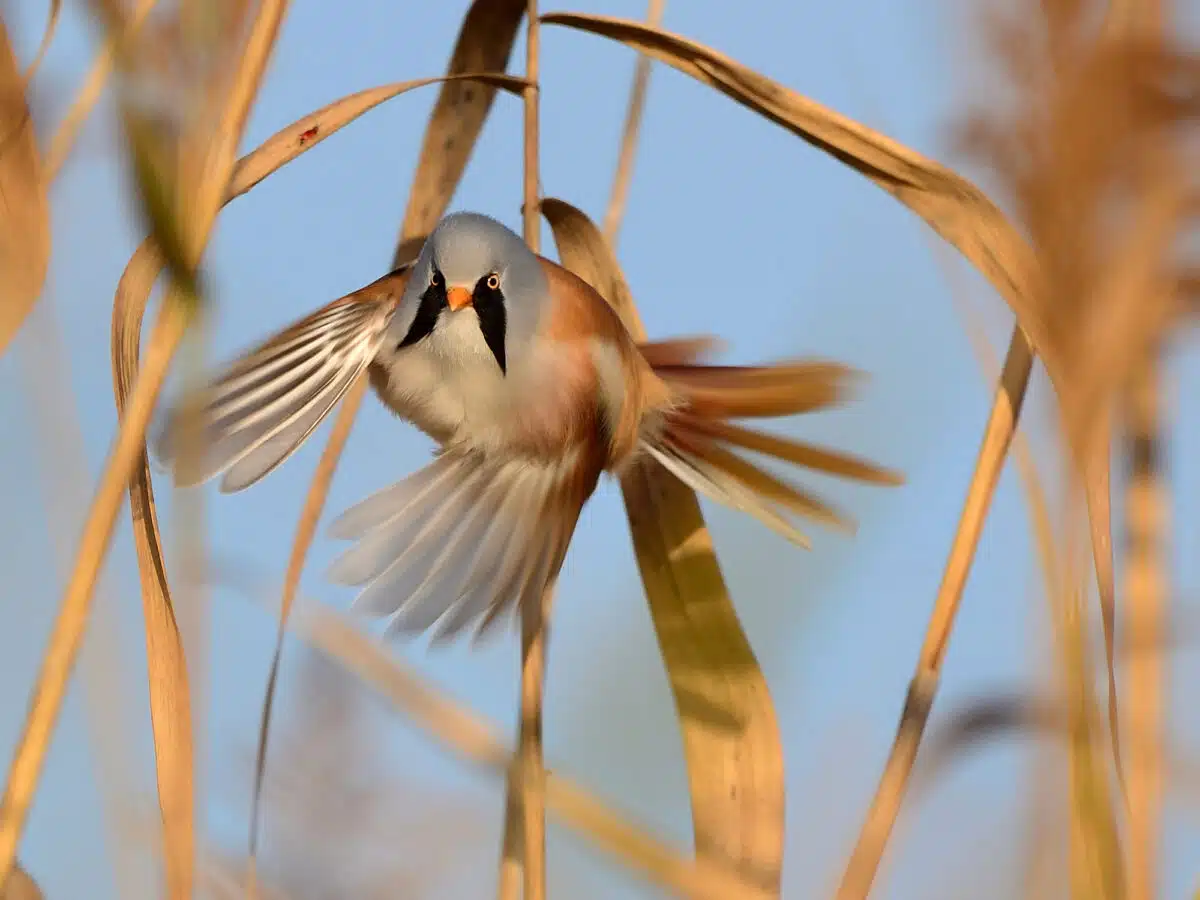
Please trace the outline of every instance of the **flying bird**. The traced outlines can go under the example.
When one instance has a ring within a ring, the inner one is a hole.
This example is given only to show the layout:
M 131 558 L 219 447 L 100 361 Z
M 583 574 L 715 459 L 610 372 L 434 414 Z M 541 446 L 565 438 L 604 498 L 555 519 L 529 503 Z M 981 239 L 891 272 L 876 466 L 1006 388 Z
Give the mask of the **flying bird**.
M 312 313 L 239 358 L 188 407 L 198 419 L 205 448 L 199 463 L 182 466 L 174 441 L 181 406 L 170 411 L 155 451 L 183 487 L 221 476 L 223 492 L 242 491 L 272 472 L 304 442 L 365 370 L 377 398 L 440 445 L 430 464 L 345 511 L 330 527 L 333 537 L 355 541 L 329 572 L 335 582 L 362 587 L 354 608 L 391 619 L 390 630 L 450 639 L 473 625 L 477 637 L 504 614 L 536 601 L 561 569 L 579 514 L 605 472 L 619 476 L 639 457 L 651 457 L 693 489 L 720 503 L 744 511 L 799 545 L 807 543 L 787 514 L 801 514 L 835 526 L 846 522 L 819 499 L 750 462 L 733 447 L 868 482 L 897 483 L 898 476 L 852 457 L 738 426 L 730 420 L 798 414 L 832 404 L 844 396 L 852 371 L 820 360 L 738 368 L 703 363 L 717 342 L 701 337 L 639 344 L 599 293 L 571 271 L 534 253 L 517 234 L 489 216 L 463 212 L 447 215 L 426 240 L 416 261 Z

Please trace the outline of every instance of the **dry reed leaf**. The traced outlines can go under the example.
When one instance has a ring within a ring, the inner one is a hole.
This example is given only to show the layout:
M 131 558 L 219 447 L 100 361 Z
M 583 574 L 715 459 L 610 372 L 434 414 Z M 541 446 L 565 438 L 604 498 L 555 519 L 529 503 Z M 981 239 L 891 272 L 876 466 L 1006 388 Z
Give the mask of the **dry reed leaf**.
M 473 764 L 496 775 L 506 775 L 514 755 L 496 735 L 496 729 L 441 694 L 392 657 L 380 642 L 361 632 L 346 616 L 317 603 L 300 603 L 288 623 L 288 629 L 387 698 L 411 722 Z M 546 805 L 563 823 L 603 851 L 680 896 L 702 900 L 765 900 L 778 894 L 747 883 L 726 867 L 704 858 L 691 861 L 650 834 L 633 825 L 565 776 L 548 770 L 546 780 Z
M 651 461 L 640 462 L 622 478 L 622 489 L 640 571 L 678 711 L 688 769 L 697 858 L 729 866 L 770 896 L 778 896 L 783 854 L 785 785 L 781 742 L 769 690 L 729 597 L 695 493 Z M 646 336 L 618 263 L 602 234 L 584 213 L 562 201 L 547 197 L 542 204 L 564 265 L 593 286 L 615 308 L 637 340 Z M 713 708 L 738 725 L 735 730 L 712 729 Z
M 34 59 L 27 68 L 23 76 L 26 86 L 33 80 L 43 61 L 55 34 L 61 13 L 62 0 L 50 0 L 46 24 L 43 35 Z
M 164 833 L 164 856 L 169 879 L 175 889 L 191 880 L 195 810 L 193 771 L 194 742 L 191 711 L 191 690 L 183 642 L 175 616 L 162 548 L 150 472 L 143 448 L 129 485 L 133 537 L 140 581 L 146 646 L 151 722 L 155 748 L 157 786 Z M 130 395 L 139 373 L 140 339 L 146 304 L 164 263 L 149 240 L 134 255 L 119 281 L 113 306 L 111 334 L 114 394 L 119 420 L 125 419 Z
M 45 182 L 30 111 L 25 97 L 25 81 L 19 69 L 4 24 L 0 19 L 0 355 L 4 352 L 40 295 L 46 278 L 50 251 L 49 213 Z
M 1030 301 L 1034 262 L 1028 246 L 996 207 L 977 187 L 952 171 L 873 130 L 839 114 L 705 46 L 669 32 L 624 19 L 569 13 L 553 13 L 542 16 L 543 23 L 561 25 L 613 39 L 664 63 L 716 89 L 866 176 L 926 221 L 933 230 L 958 249 L 988 279 L 1011 307 L 1039 352 L 1046 329 L 1039 310 Z
M 423 239 L 443 216 L 462 177 L 487 118 L 495 95 L 494 85 L 479 86 L 449 82 L 440 91 L 427 126 L 416 171 L 420 178 L 413 180 L 392 265 L 399 266 L 415 259 Z M 447 76 L 473 71 L 502 72 L 507 68 L 521 20 L 525 12 L 526 0 L 474 0 L 465 15 L 446 70 Z
M 517 760 L 509 771 L 504 832 L 501 851 L 499 896 L 516 898 L 515 873 L 518 859 L 522 873 L 522 900 L 545 900 L 546 890 L 545 774 L 543 740 L 544 699 L 549 618 L 557 583 L 550 581 L 538 603 L 521 605 L 519 612 L 521 640 L 521 665 Z M 522 198 L 523 240 L 534 253 L 540 253 L 541 220 L 540 205 L 540 74 L 540 26 L 537 0 L 526 0 L 526 86 L 523 96 L 523 161 Z M 520 791 L 519 807 L 515 798 Z
M 37 884 L 29 874 L 17 863 L 6 882 L 0 881 L 0 900 L 41 900 L 44 896 Z

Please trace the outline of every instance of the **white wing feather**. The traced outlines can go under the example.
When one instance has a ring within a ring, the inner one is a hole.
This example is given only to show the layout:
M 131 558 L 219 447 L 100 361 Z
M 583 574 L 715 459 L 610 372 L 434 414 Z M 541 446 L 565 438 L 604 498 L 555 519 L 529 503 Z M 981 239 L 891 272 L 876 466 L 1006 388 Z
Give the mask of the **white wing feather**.
M 538 462 L 526 458 L 498 460 L 478 451 L 449 450 L 416 473 L 349 509 L 331 525 L 331 535 L 359 540 L 334 563 L 328 575 L 334 582 L 363 587 L 354 604 L 354 610 L 389 618 L 389 631 L 416 634 L 434 628 L 437 639 L 453 638 L 474 622 L 482 632 L 502 613 L 540 596 L 560 568 L 581 506 L 567 499 L 560 488 L 574 473 L 560 462 Z
M 175 472 L 177 483 L 189 487 L 223 474 L 222 492 L 242 491 L 271 472 L 293 453 L 319 425 L 381 349 L 394 308 L 395 291 L 364 298 L 360 292 L 338 300 L 286 329 L 237 361 L 199 397 L 200 431 L 205 449 L 201 463 L 194 471 L 183 471 L 175 448 L 176 424 L 182 414 L 182 405 L 171 410 L 156 442 L 155 455 Z

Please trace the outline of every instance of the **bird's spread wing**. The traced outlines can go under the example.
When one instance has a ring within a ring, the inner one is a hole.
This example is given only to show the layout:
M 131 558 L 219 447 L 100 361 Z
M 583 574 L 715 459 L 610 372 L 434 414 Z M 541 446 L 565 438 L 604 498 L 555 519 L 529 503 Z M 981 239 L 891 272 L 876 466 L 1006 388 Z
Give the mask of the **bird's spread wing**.
M 331 526 L 333 536 L 358 542 L 335 562 L 329 576 L 336 582 L 363 587 L 354 608 L 372 615 L 391 617 L 391 631 L 415 634 L 434 628 L 435 638 L 453 638 L 473 624 L 478 637 L 503 613 L 538 601 L 561 567 L 581 508 L 595 486 L 600 468 L 580 454 L 567 453 L 553 461 L 520 456 L 500 458 L 474 450 L 445 450 L 432 464 L 350 508 Z
M 181 404 L 170 411 L 155 445 L 155 456 L 173 470 L 180 486 L 196 485 L 223 473 L 222 492 L 237 492 L 260 480 L 292 454 L 323 420 L 380 350 L 396 303 L 402 293 L 405 274 L 394 273 L 366 288 L 329 304 L 282 331 L 239 359 L 195 400 L 205 452 L 196 467 L 182 467 L 175 443 L 179 418 L 185 411 Z

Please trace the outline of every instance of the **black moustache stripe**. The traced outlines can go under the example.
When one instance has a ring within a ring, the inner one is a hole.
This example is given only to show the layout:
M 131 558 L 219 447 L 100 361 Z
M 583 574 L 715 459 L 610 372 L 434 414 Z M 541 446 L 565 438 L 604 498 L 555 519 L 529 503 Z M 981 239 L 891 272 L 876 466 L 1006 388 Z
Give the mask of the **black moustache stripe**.
M 444 288 L 440 290 L 433 284 L 422 294 L 418 308 L 407 334 L 396 346 L 396 351 L 417 343 L 431 334 L 443 310 L 447 308 L 447 300 Z
M 505 299 L 499 289 L 491 290 L 486 285 L 486 278 L 475 287 L 473 305 L 479 320 L 481 331 L 486 343 L 496 360 L 503 374 L 506 374 L 506 361 L 505 346 L 506 322 Z

